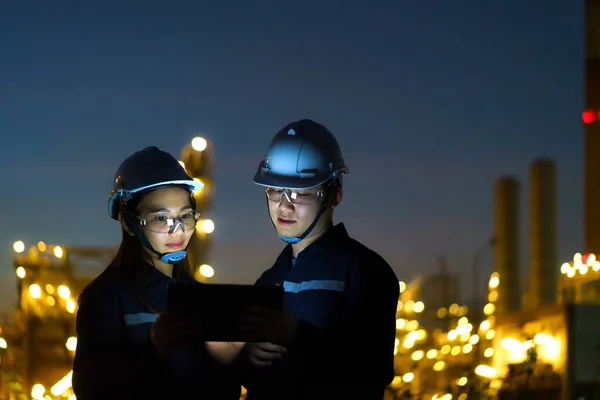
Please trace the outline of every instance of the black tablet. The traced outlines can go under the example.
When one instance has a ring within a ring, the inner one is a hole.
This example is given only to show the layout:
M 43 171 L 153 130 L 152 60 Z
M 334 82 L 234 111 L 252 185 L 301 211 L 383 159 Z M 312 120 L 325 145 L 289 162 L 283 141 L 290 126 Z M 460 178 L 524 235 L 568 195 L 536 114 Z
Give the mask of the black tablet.
M 231 284 L 219 284 L 185 283 L 178 282 L 169 285 L 167 291 L 167 306 L 169 310 L 185 311 L 201 315 L 203 328 L 202 341 L 233 341 L 246 342 L 251 341 L 240 328 L 240 321 L 245 310 L 252 306 L 261 306 L 279 310 L 283 307 L 284 292 L 281 287 Z M 262 341 L 254 337 L 254 341 Z

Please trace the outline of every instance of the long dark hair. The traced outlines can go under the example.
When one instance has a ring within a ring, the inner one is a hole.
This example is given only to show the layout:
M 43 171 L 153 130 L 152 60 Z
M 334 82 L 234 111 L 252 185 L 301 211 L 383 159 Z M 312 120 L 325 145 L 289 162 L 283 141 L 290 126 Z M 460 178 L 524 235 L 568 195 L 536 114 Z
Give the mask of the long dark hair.
M 129 286 L 140 303 L 150 312 L 157 313 L 157 311 L 152 309 L 144 298 L 142 290 L 145 285 L 152 277 L 155 271 L 151 257 L 137 236 L 131 234 L 122 227 L 122 237 L 120 245 L 114 257 L 106 269 L 87 286 L 80 295 L 78 300 L 80 305 L 89 295 L 96 291 L 94 289 L 100 280 L 109 279 L 118 270 L 123 273 Z M 188 256 L 175 266 L 173 277 L 177 280 L 181 278 L 185 275 L 193 277 L 194 275 Z M 127 204 L 129 210 L 136 210 L 143 195 L 132 198 Z M 195 234 L 195 229 L 194 231 L 190 240 L 192 240 Z

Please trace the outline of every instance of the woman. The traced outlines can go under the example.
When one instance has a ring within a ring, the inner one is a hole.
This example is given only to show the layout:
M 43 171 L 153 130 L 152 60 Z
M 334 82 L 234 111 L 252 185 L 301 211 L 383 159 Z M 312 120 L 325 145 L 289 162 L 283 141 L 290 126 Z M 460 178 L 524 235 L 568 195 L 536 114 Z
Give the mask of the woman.
M 201 190 L 201 185 L 189 177 L 176 159 L 155 147 L 148 147 L 131 155 L 119 167 L 109 201 L 109 215 L 121 223 L 122 239 L 118 252 L 106 270 L 84 289 L 80 297 L 77 318 L 78 343 L 73 368 L 73 388 L 78 400 L 97 399 L 164 399 L 188 398 L 218 400 L 237 400 L 240 396 L 240 385 L 230 363 L 235 359 L 241 347 L 228 344 L 204 343 L 194 339 L 201 325 L 197 317 L 165 313 L 167 284 L 176 281 L 194 281 L 186 257 L 186 249 L 193 234 L 199 214 L 195 209 L 194 193 Z

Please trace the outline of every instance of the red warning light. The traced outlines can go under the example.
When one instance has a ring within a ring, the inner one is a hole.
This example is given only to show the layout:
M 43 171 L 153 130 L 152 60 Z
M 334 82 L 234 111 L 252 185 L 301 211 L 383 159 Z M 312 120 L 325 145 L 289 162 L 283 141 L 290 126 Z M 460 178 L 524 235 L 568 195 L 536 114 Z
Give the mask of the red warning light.
M 584 111 L 582 114 L 582 122 L 585 124 L 589 124 L 595 121 L 596 121 L 596 113 L 592 111 Z

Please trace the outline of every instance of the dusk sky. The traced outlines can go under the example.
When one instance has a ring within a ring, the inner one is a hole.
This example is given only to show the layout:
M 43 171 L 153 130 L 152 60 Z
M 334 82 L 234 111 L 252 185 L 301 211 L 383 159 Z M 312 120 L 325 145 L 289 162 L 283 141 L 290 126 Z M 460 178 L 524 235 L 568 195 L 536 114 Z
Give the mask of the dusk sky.
M 16 278 L 11 263 L 14 240 L 72 245 L 118 245 L 121 229 L 107 214 L 107 202 L 115 170 L 124 157 L 151 144 L 175 154 L 197 134 L 212 141 L 215 149 L 216 193 L 213 209 L 205 215 L 215 220 L 215 247 L 210 259 L 219 282 L 252 282 L 270 265 L 283 246 L 268 219 L 263 190 L 251 180 L 274 132 L 290 121 L 309 117 L 326 125 L 337 137 L 351 171 L 345 180 L 345 198 L 335 215 L 353 236 L 385 257 L 403 281 L 437 269 L 436 256 L 444 253 L 452 271 L 466 275 L 463 284 L 469 294 L 471 262 L 475 251 L 493 234 L 493 181 L 503 174 L 517 174 L 523 183 L 523 275 L 527 269 L 527 175 L 529 162 L 540 156 L 554 158 L 559 170 L 559 264 L 583 248 L 582 128 L 580 121 L 583 99 L 583 1 L 388 0 L 225 1 L 0 1 L 0 109 L 2 206 L 4 223 L 0 227 L 0 312 L 14 308 Z M 493 270 L 492 250 L 481 263 L 487 274 Z

